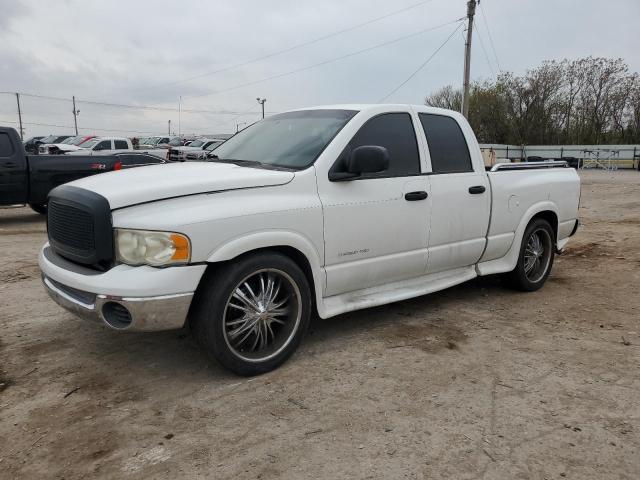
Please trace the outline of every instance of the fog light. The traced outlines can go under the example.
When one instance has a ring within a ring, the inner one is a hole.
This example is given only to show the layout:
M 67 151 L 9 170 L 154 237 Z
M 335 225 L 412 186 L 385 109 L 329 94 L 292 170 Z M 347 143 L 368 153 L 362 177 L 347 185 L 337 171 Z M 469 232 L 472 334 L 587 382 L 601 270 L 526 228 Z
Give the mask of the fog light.
M 102 308 L 102 315 L 105 320 L 112 328 L 119 329 L 125 329 L 131 324 L 132 318 L 130 313 L 127 308 L 120 304 L 115 302 L 106 302 Z

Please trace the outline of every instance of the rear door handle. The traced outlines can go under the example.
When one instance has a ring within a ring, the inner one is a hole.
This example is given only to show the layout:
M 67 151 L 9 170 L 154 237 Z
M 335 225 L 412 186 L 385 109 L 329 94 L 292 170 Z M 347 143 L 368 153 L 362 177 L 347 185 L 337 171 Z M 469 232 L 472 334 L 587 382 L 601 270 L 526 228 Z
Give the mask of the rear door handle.
M 428 193 L 425 191 L 416 191 L 414 192 L 410 192 L 405 194 L 405 200 L 410 201 L 417 201 L 426 199 L 428 197 Z
M 487 189 L 483 186 L 481 185 L 479 186 L 475 186 L 469 187 L 468 191 L 469 191 L 470 194 L 481 194 L 485 192 L 486 190 Z

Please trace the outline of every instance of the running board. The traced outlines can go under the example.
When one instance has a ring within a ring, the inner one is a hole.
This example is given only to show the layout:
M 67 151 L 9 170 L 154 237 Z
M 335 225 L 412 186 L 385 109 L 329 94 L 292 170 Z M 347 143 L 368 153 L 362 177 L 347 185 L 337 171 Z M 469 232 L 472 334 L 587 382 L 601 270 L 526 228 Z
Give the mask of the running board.
M 352 311 L 387 304 L 412 298 L 442 290 L 475 278 L 477 274 L 474 265 L 466 267 L 422 276 L 407 280 L 399 281 L 387 284 L 323 298 L 318 305 L 318 312 L 321 318 L 326 318 Z

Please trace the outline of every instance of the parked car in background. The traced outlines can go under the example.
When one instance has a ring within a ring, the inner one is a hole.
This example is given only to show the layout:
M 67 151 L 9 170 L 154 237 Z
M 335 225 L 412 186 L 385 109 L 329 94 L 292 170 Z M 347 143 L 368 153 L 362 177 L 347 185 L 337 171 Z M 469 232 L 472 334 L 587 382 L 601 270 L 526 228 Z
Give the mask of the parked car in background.
M 166 163 L 166 159 L 140 152 L 123 152 L 97 158 L 85 153 L 70 158 L 70 155 L 27 155 L 22 147 L 18 134 L 14 129 L 0 127 L 0 206 L 27 204 L 35 211 L 42 214 L 46 213 L 47 199 L 50 190 L 62 184 L 84 177 L 110 171 L 142 166 Z
M 81 149 L 68 153 L 68 155 L 109 155 L 124 150 L 133 150 L 133 146 L 129 138 L 121 137 L 96 137 L 84 143 Z
M 96 137 L 95 135 L 91 135 L 87 136 L 80 136 L 70 137 L 59 143 L 43 144 L 40 145 L 38 150 L 40 154 L 62 154 L 73 151 L 81 150 L 86 142 Z
M 240 375 L 255 375 L 274 369 L 288 359 L 301 342 L 313 313 L 322 318 L 432 293 L 484 275 L 501 274 L 516 290 L 534 291 L 542 287 L 550 273 L 556 252 L 563 249 L 578 227 L 580 176 L 564 162 L 497 164 L 486 171 L 479 145 L 467 120 L 458 112 L 416 105 L 345 105 L 284 112 L 251 125 L 218 147 L 212 161 L 151 167 L 81 180 L 51 191 L 48 218 L 48 240 L 38 257 L 45 289 L 57 303 L 80 316 L 102 322 L 119 331 L 180 329 L 188 321 L 196 337 L 221 364 Z
M 44 144 L 58 144 L 73 136 L 69 135 L 50 135 L 45 137 L 33 143 L 36 145 L 36 149 L 31 152 L 34 154 L 39 154 L 39 147 Z
M 195 151 L 191 151 L 187 152 L 185 157 L 187 161 L 197 161 L 206 160 L 216 148 L 225 141 L 221 140 L 219 141 L 215 141 L 211 143 L 202 150 Z
M 182 136 L 176 136 L 172 137 L 168 144 L 170 148 L 173 147 L 185 146 L 187 145 L 198 138 L 197 136 L 191 135 L 184 135 Z
M 168 158 L 169 161 L 187 161 L 187 153 L 192 153 L 201 152 L 212 144 L 216 143 L 219 145 L 224 140 L 209 138 L 201 138 L 191 142 L 188 146 L 176 147 L 172 147 L 169 149 Z
M 169 148 L 169 143 L 172 137 L 166 136 L 155 136 L 153 137 L 149 137 L 141 139 L 139 143 L 139 149 L 152 148 Z
M 27 153 L 37 154 L 38 152 L 38 148 L 41 143 L 40 140 L 44 138 L 44 136 L 35 136 L 30 138 L 23 143 L 24 148 Z

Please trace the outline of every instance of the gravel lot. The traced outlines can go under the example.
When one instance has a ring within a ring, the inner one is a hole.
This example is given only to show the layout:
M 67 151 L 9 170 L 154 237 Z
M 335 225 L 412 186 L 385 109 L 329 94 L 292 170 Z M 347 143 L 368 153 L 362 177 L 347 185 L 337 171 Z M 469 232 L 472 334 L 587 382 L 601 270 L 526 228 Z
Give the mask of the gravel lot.
M 209 361 L 186 331 L 146 334 L 122 334 L 74 318 L 49 300 L 40 283 L 36 254 L 45 240 L 44 220 L 27 209 L 0 210 L 0 478 L 235 478 L 536 479 L 639 479 L 640 471 L 640 173 L 631 171 L 583 173 L 581 228 L 557 263 L 547 284 L 540 292 L 525 294 L 502 288 L 499 278 L 480 279 L 437 294 L 315 322 L 300 351 L 278 371 L 252 379 L 237 378 Z

